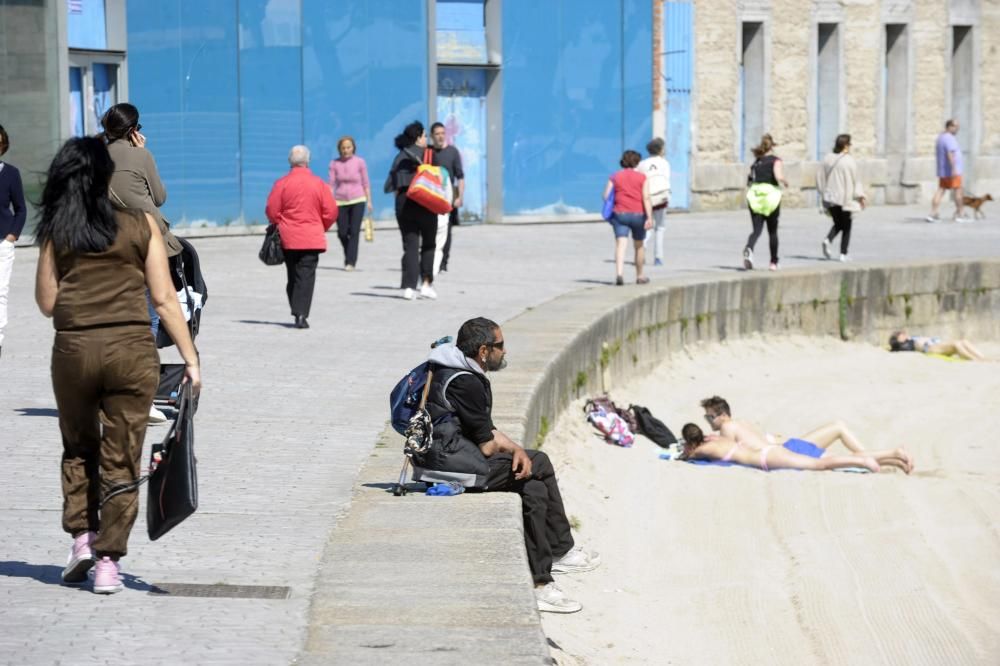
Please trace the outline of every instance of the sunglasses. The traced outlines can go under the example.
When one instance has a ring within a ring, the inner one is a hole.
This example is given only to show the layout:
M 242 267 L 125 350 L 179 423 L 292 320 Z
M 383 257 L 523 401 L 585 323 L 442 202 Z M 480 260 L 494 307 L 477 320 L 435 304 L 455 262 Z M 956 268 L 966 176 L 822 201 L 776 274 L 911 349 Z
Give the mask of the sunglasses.
M 503 350 L 504 348 L 504 342 L 502 339 L 501 341 L 488 343 L 485 345 L 487 346 L 498 349 Z
M 137 124 L 137 125 L 135 128 L 136 132 L 141 131 L 143 126 L 141 124 Z

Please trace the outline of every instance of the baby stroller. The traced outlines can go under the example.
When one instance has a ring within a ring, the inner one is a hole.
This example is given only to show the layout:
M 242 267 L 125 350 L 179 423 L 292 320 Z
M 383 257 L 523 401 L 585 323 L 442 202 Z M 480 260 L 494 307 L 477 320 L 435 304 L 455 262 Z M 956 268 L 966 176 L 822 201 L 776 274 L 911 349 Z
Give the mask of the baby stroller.
M 186 318 L 192 339 L 199 333 L 202 308 L 208 297 L 207 288 L 200 267 L 199 258 L 192 244 L 184 238 L 177 237 L 182 249 L 181 253 L 169 259 L 169 268 L 182 310 Z M 185 366 L 182 362 L 160 365 L 160 382 L 154 398 L 154 406 L 175 408 L 180 395 L 180 387 L 184 376 Z M 156 342 L 157 348 L 165 348 L 175 344 L 162 325 L 158 331 Z M 193 403 L 196 410 L 197 398 Z

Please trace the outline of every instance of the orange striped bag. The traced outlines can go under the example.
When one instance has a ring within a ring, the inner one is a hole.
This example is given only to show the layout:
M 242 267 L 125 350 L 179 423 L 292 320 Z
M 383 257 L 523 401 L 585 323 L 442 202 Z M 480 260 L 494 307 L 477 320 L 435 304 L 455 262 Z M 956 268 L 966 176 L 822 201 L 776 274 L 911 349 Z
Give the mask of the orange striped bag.
M 452 209 L 452 186 L 447 168 L 431 165 L 433 151 L 428 147 L 424 153 L 424 163 L 417 167 L 417 171 L 407 191 L 407 197 L 434 213 L 439 215 L 449 213 Z

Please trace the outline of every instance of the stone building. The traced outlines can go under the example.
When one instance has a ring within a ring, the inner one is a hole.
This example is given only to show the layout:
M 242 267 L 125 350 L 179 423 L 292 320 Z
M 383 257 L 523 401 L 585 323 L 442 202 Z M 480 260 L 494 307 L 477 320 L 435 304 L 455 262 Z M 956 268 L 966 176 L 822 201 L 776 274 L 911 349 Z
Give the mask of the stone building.
M 784 159 L 791 187 L 785 198 L 789 205 L 814 205 L 816 161 L 829 151 L 838 132 L 851 133 L 852 147 L 872 202 L 909 203 L 928 201 L 936 186 L 934 142 L 949 117 L 960 122 L 959 140 L 965 155 L 967 192 L 1000 192 L 1000 114 L 984 112 L 1000 106 L 1000 0 L 694 0 L 694 72 L 691 96 L 691 209 L 733 208 L 742 206 L 750 150 L 765 130 L 778 142 L 776 153 Z M 668 39 L 663 46 L 668 55 L 672 49 Z

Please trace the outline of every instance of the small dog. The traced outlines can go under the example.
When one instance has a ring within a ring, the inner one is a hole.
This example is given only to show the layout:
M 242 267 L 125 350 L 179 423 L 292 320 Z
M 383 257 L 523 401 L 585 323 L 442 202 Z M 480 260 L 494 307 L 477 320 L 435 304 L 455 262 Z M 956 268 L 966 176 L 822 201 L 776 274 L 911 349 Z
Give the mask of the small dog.
M 987 201 L 992 201 L 993 197 L 989 194 L 984 195 L 986 196 L 976 197 L 967 195 L 963 197 L 963 205 L 972 208 L 974 211 L 975 218 L 984 217 L 985 219 L 985 214 L 980 210 L 981 206 Z

